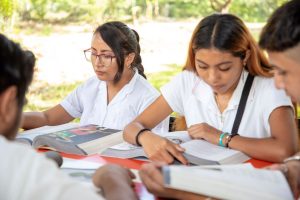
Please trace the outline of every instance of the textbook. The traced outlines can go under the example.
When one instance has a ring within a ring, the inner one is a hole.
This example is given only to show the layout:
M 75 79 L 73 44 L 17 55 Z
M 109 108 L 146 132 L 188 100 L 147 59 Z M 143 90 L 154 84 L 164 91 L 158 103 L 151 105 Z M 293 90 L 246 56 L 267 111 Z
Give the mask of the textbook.
M 199 165 L 227 164 L 233 164 L 242 163 L 250 159 L 247 155 L 239 151 L 226 148 L 215 145 L 210 143 L 203 140 L 192 140 L 186 131 L 179 131 L 175 132 L 171 132 L 160 135 L 166 138 L 173 142 L 181 145 L 186 150 L 183 154 L 190 164 Z M 147 157 L 142 147 L 135 146 L 125 142 L 111 147 L 110 147 L 101 153 L 101 155 L 110 157 L 129 158 L 142 159 L 146 159 Z
M 31 141 L 34 148 L 38 149 L 38 148 L 54 150 L 57 151 L 72 154 L 83 155 L 87 155 L 99 153 L 104 150 L 111 146 L 121 143 L 123 140 L 122 131 L 114 129 L 107 128 L 96 125 L 86 125 L 82 126 L 75 126 L 62 130 L 46 133 L 39 134 L 39 131 L 34 132 L 34 131 L 29 134 L 22 134 L 22 133 L 17 136 L 17 141 L 26 140 Z
M 176 166 L 164 166 L 162 170 L 165 186 L 169 188 L 177 189 L 212 197 L 219 199 L 244 200 L 283 200 L 281 199 L 290 200 L 294 200 L 293 196 L 289 186 L 284 176 L 281 171 L 275 170 L 260 169 L 245 167 L 238 165 L 213 166 L 205 168 L 197 168 L 182 166 Z

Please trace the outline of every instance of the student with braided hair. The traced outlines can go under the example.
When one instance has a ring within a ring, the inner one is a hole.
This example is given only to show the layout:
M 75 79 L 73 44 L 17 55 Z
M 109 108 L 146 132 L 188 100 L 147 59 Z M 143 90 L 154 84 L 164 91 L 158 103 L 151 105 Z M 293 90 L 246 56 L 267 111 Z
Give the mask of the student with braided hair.
M 137 116 L 159 96 L 159 92 L 153 88 L 146 79 L 140 53 L 139 37 L 138 33 L 121 22 L 116 21 L 112 22 L 108 22 L 98 27 L 94 32 L 91 43 L 91 47 L 84 51 L 86 59 L 92 63 L 96 76 L 92 77 L 77 88 L 70 94 L 59 104 L 43 112 L 30 112 L 24 113 L 22 127 L 25 129 L 31 129 L 46 125 L 57 125 L 69 122 L 76 118 L 80 118 L 81 125 L 90 124 L 95 124 L 110 128 L 118 129 L 122 129 Z M 157 127 L 155 132 L 164 132 L 168 131 L 168 118 Z

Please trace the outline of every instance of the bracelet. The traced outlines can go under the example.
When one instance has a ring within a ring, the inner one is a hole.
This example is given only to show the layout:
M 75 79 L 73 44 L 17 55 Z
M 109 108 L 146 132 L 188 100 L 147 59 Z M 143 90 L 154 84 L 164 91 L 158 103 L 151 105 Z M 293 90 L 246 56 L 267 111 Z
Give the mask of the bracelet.
M 152 131 L 150 129 L 146 128 L 142 129 L 136 134 L 135 140 L 137 145 L 138 146 L 143 146 L 139 143 L 139 139 L 138 141 L 140 135 L 145 132 L 148 131 Z
M 227 134 L 225 138 L 225 147 L 228 148 L 228 143 L 231 141 L 232 137 L 230 134 Z
M 283 163 L 286 163 L 290 161 L 300 161 L 300 155 L 296 155 L 289 157 L 283 160 Z
M 236 133 L 228 135 L 231 137 L 228 139 L 226 146 L 227 144 L 227 146 L 225 147 L 230 148 L 229 145 L 229 144 L 233 137 L 238 136 L 236 135 L 240 135 Z
M 225 145 L 223 143 L 223 139 L 225 135 L 230 135 L 228 133 L 224 132 L 223 131 L 219 138 L 219 146 L 225 147 Z

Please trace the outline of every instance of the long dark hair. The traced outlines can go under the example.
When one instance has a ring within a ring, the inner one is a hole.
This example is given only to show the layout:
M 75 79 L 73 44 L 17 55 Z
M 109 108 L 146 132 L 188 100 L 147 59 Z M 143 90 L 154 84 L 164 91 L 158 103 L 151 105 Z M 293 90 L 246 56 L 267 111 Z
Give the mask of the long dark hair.
M 95 30 L 94 34 L 99 33 L 107 45 L 111 48 L 115 55 L 117 60 L 118 67 L 118 71 L 115 76 L 114 81 L 115 83 L 120 80 L 124 69 L 124 60 L 127 55 L 131 53 L 135 53 L 135 57 L 131 65 L 132 68 L 136 68 L 138 70 L 139 74 L 146 78 L 144 72 L 144 68 L 142 64 L 142 60 L 140 54 L 139 36 L 137 32 L 129 27 L 125 24 L 121 22 L 117 21 L 109 22 L 102 24 Z
M 250 50 L 250 56 L 245 67 L 251 75 L 258 75 L 268 77 L 272 76 L 270 67 L 266 57 L 260 49 L 242 20 L 235 16 L 230 14 L 213 14 L 201 20 L 197 26 L 194 31 L 190 42 L 188 51 L 188 55 L 184 69 L 196 71 L 195 64 L 195 52 L 200 49 L 209 49 L 214 48 L 226 52 L 230 52 L 234 56 L 243 59 L 245 58 L 247 50 Z

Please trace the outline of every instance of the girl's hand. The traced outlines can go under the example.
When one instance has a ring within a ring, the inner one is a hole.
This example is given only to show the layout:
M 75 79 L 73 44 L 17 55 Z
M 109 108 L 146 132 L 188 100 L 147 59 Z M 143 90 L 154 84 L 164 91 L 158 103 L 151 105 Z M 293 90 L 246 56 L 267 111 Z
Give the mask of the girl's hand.
M 207 198 L 203 196 L 185 191 L 168 188 L 164 186 L 163 177 L 163 176 L 161 172 L 161 168 L 163 165 L 163 163 L 151 163 L 143 165 L 139 172 L 139 174 L 143 183 L 146 187 L 148 191 L 152 193 L 156 196 L 167 198 L 181 199 L 188 200 L 204 200 L 209 199 L 213 200 L 211 198 Z
M 142 134 L 140 138 L 140 142 L 142 145 L 146 154 L 150 160 L 164 162 L 169 164 L 173 162 L 176 159 L 187 166 L 188 162 L 183 155 L 184 149 L 179 145 L 172 142 L 165 138 L 159 136 L 155 134 L 149 132 L 149 133 Z
M 211 126 L 206 123 L 199 123 L 201 124 L 196 124 L 189 127 L 188 130 L 189 135 L 194 139 L 203 139 L 209 142 L 214 144 L 218 144 L 219 136 L 220 138 L 221 131 Z

